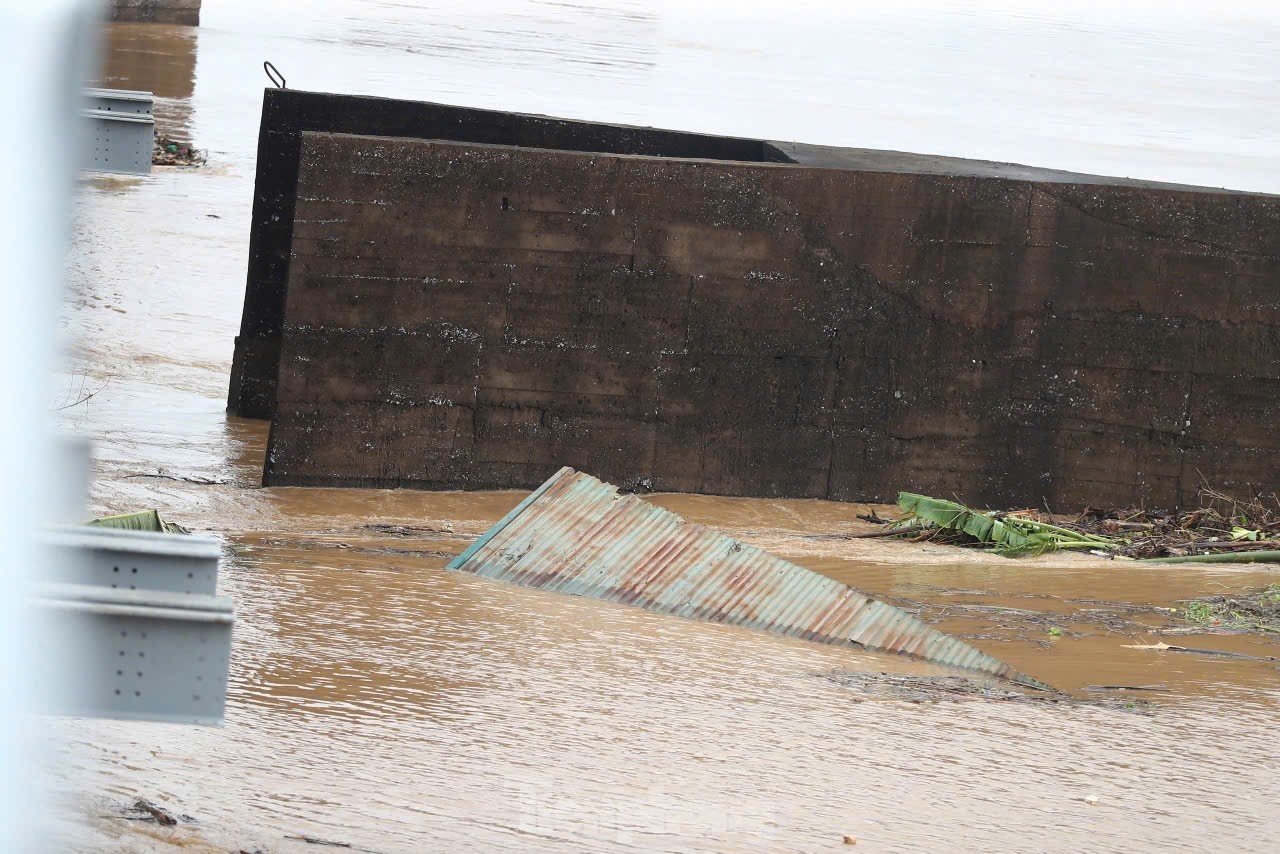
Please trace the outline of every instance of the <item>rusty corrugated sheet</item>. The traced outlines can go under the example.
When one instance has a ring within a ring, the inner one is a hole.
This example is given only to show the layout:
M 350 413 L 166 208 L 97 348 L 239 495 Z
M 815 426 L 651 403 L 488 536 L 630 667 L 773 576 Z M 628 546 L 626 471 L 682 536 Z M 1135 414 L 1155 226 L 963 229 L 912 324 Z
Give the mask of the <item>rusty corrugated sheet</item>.
M 631 495 L 619 495 L 616 487 L 568 467 L 561 469 L 451 563 L 449 568 L 527 586 L 643 607 L 652 611 L 742 626 L 831 645 L 847 645 L 900 653 L 940 664 L 987 673 L 1038 688 L 1048 687 L 960 640 L 933 629 L 905 611 L 873 599 L 848 586 L 683 518 Z

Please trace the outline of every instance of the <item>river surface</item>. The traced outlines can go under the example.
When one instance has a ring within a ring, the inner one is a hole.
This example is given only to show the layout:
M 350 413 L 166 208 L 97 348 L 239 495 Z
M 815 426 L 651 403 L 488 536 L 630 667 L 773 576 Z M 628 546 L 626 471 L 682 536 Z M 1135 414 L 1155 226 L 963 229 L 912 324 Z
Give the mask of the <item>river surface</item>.
M 1033 12 L 1015 3 L 763 4 L 206 0 L 200 28 L 116 24 L 106 31 L 104 85 L 155 91 L 160 129 L 210 150 L 204 169 L 157 169 L 150 178 L 93 177 L 83 183 L 70 262 L 65 334 L 69 366 L 54 394 L 66 426 L 94 439 L 96 477 L 88 509 L 95 513 L 151 507 L 225 543 L 220 586 L 238 608 L 226 725 L 216 729 L 99 721 L 54 721 L 57 850 L 318 851 L 304 836 L 375 851 L 838 850 L 850 836 L 861 850 L 1274 851 L 1280 844 L 1280 661 L 1280 645 L 1255 636 L 1160 635 L 1177 600 L 1277 582 L 1280 567 L 1134 568 L 1086 557 L 1009 562 L 949 548 L 834 537 L 866 529 L 860 505 L 656 495 L 662 505 L 908 608 L 1031 674 L 1093 703 L 929 702 L 831 675 L 939 676 L 941 669 L 895 657 L 822 647 L 444 572 L 445 563 L 523 497 L 517 492 L 457 493 L 259 488 L 266 424 L 224 415 L 227 374 L 242 303 L 264 59 L 272 59 L 295 88 L 416 98 L 692 130 L 1006 160 L 1090 172 L 1280 193 L 1280 14 L 1266 4 L 1056 3 Z M 193 818 L 169 829 L 117 817 L 138 796 Z M 1158 639 L 1252 655 L 1234 659 L 1128 648 Z M 1098 685 L 1159 685 L 1161 690 L 1119 696 Z

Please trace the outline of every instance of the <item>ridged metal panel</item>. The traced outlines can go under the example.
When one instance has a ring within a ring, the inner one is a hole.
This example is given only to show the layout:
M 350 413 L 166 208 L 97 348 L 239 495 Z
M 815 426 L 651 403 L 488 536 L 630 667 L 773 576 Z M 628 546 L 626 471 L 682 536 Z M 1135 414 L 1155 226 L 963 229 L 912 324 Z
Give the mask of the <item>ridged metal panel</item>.
M 652 611 L 741 626 L 830 645 L 846 645 L 905 654 L 939 664 L 983 672 L 1037 688 L 1049 687 L 955 638 L 937 631 L 903 610 L 870 598 L 835 580 L 783 560 L 630 495 L 619 495 L 617 488 L 565 466 L 451 563 L 448 568 L 535 588 L 640 606 Z

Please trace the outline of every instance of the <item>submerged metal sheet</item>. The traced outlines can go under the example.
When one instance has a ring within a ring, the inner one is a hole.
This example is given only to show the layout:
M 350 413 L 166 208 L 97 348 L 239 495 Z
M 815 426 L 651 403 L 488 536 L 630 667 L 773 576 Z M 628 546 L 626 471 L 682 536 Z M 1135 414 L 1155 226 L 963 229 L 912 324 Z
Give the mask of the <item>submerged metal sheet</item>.
M 617 488 L 565 466 L 451 563 L 449 568 L 527 586 L 643 607 L 652 611 L 747 627 L 825 644 L 854 646 L 905 654 L 939 664 L 982 672 L 1041 689 L 1048 687 L 967 644 L 930 627 L 903 610 L 875 600 L 839 582 L 732 539 L 630 495 L 619 495 Z

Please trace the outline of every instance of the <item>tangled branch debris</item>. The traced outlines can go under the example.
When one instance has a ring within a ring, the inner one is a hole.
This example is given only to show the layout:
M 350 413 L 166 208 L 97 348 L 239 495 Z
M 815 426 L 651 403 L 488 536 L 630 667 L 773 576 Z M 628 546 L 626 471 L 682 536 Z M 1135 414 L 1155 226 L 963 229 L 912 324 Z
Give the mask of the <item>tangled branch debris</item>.
M 1154 510 L 1102 510 L 1087 507 L 1070 525 L 1081 530 L 1112 536 L 1122 543 L 1116 554 L 1139 559 L 1171 559 L 1222 562 L 1250 562 L 1258 560 L 1275 560 L 1280 556 L 1273 553 L 1280 549 L 1280 495 L 1257 493 L 1247 500 L 1236 499 L 1206 486 L 1199 491 L 1199 508 L 1173 512 Z
M 910 536 L 915 540 L 984 548 L 1010 558 L 1067 549 L 1088 551 L 1112 557 L 1169 562 L 1237 562 L 1280 561 L 1280 496 L 1259 494 L 1241 501 L 1204 486 L 1199 493 L 1200 507 L 1181 511 L 1087 508 L 1074 519 L 1064 520 L 1036 510 L 978 511 L 956 502 L 903 492 L 897 501 L 904 514 L 900 519 L 885 522 L 881 536 Z

